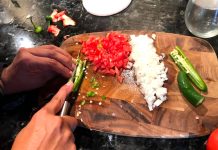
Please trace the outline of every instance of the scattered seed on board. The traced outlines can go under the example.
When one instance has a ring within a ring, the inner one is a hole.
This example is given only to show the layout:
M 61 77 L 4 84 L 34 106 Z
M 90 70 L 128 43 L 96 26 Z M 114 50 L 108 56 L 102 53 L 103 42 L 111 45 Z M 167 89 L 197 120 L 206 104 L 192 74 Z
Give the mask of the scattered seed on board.
M 82 113 L 79 111 L 79 112 L 78 111 L 76 115 L 78 118 L 80 114 Z M 79 112 L 80 112 L 80 113 Z

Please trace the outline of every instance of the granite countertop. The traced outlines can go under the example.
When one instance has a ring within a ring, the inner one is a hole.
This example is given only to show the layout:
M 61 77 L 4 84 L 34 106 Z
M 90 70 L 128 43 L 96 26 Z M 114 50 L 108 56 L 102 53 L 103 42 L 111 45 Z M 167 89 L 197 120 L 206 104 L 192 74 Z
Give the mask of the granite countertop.
M 64 35 L 69 35 L 71 36 L 83 33 L 102 31 L 121 30 L 138 30 L 153 31 L 168 32 L 193 36 L 187 29 L 184 22 L 184 13 L 187 2 L 187 0 L 133 0 L 129 7 L 123 11 L 115 15 L 106 17 L 99 17 L 91 15 L 83 8 L 81 0 L 0 0 L 0 62 L 6 65 L 11 63 L 18 49 L 23 46 L 30 47 L 49 43 L 59 46 L 64 39 Z M 82 128 L 77 128 L 75 132 L 77 148 L 80 149 L 126 149 L 161 150 L 166 150 L 170 149 L 181 150 L 189 149 L 198 150 L 205 149 L 204 144 L 207 137 L 183 139 L 163 139 L 141 138 L 133 138 L 98 132 Z M 0 108 L 0 149 L 10 149 L 12 143 L 17 133 L 27 124 L 31 117 L 40 107 L 36 100 L 37 94 L 36 90 L 31 92 L 12 95 L 2 98 Z M 77 22 L 77 25 L 73 27 L 67 27 L 63 29 L 58 37 L 54 37 L 45 31 L 39 35 L 32 32 L 32 27 L 29 20 L 25 19 L 27 15 L 32 15 L 34 22 L 46 28 L 45 16 L 50 14 L 54 8 L 61 10 L 66 10 L 71 17 Z M 212 45 L 218 55 L 218 39 L 215 37 L 206 40 Z

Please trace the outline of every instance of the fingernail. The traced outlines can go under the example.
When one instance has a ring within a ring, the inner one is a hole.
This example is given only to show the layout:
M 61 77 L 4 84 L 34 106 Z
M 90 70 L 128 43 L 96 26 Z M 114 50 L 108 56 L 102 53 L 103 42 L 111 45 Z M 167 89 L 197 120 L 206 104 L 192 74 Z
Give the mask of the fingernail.
M 73 73 L 73 72 L 71 70 L 69 73 L 71 77 Z
M 75 64 L 72 64 L 72 69 L 75 69 Z
M 69 92 L 72 90 L 73 86 L 73 82 L 70 80 L 66 83 L 67 89 Z
M 73 63 L 76 64 L 76 59 L 74 58 L 72 58 Z

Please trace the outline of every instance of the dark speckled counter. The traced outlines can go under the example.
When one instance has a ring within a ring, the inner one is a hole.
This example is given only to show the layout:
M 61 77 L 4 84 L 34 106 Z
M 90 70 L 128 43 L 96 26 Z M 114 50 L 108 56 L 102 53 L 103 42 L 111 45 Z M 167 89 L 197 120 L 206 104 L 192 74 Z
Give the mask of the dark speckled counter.
M 133 0 L 131 4 L 128 8 L 116 15 L 105 17 L 100 17 L 94 16 L 86 12 L 81 3 L 81 0 L 0 0 L 0 60 L 1 64 L 7 65 L 11 63 L 17 51 L 21 47 L 31 47 L 44 44 L 54 44 L 58 46 L 62 43 L 64 35 L 73 35 L 91 32 L 117 30 L 127 30 L 132 29 L 136 30 L 157 31 L 168 32 L 193 36 L 187 29 L 184 22 L 184 13 L 187 2 L 187 0 Z M 77 128 L 75 132 L 77 148 L 83 150 L 91 149 L 95 150 L 99 149 L 104 150 L 110 149 L 127 150 L 183 150 L 200 150 L 205 149 L 204 143 L 208 137 L 181 139 L 163 139 L 137 138 L 127 137 L 93 131 L 81 128 Z M 21 93 L 1 98 L 0 105 L 0 149 L 10 149 L 16 134 L 27 124 L 31 117 L 40 107 L 36 100 L 38 91 L 32 91 L 27 93 Z M 76 20 L 77 24 L 75 27 L 70 27 L 64 28 L 59 36 L 55 38 L 47 33 L 46 31 L 39 35 L 32 32 L 32 27 L 30 23 L 26 18 L 27 15 L 32 15 L 35 22 L 46 28 L 45 16 L 50 14 L 54 8 L 61 10 L 66 10 L 70 16 Z M 218 37 L 207 39 L 214 48 L 218 55 Z

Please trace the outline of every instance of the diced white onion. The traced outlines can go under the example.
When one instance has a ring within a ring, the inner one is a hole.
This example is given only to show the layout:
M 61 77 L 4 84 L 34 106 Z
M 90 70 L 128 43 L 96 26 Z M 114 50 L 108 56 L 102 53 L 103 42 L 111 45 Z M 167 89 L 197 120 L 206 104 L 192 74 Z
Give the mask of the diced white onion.
M 133 67 L 136 77 L 136 82 L 144 96 L 145 100 L 147 101 L 148 107 L 150 111 L 157 107 L 164 101 L 168 98 L 166 96 L 167 94 L 167 90 L 163 85 L 166 80 L 168 80 L 167 75 L 167 73 L 168 69 L 163 65 L 165 64 L 161 61 L 164 59 L 165 55 L 163 54 L 159 56 L 156 52 L 156 48 L 154 46 L 154 40 L 146 35 L 138 35 L 140 36 L 131 35 L 131 39 L 130 43 L 132 47 L 132 52 L 130 56 L 130 57 L 134 62 Z

